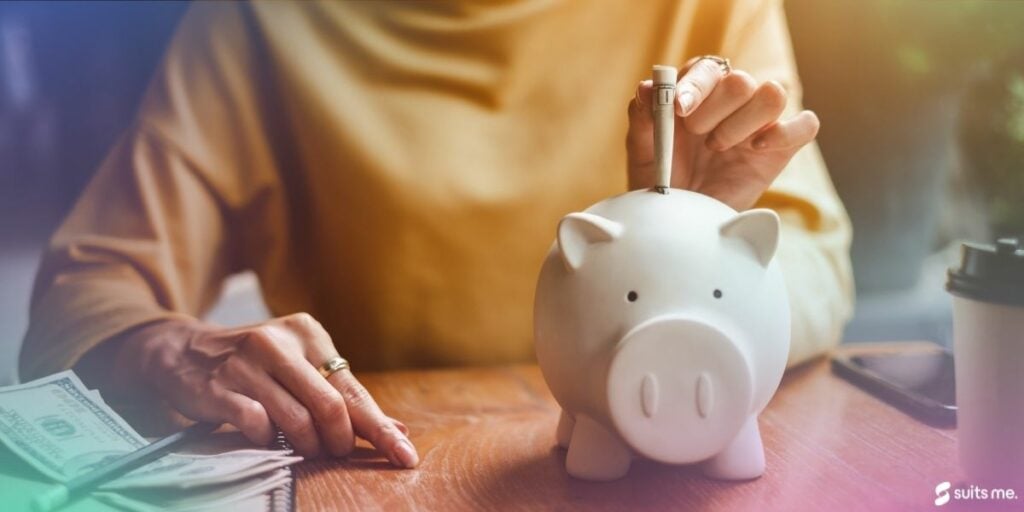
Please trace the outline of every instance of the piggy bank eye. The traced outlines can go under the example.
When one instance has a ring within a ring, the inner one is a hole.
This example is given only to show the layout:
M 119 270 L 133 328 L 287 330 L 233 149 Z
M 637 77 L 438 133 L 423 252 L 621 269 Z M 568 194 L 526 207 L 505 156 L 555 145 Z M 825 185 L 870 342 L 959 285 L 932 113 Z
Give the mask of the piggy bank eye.
M 714 298 L 718 299 L 722 298 L 723 295 L 721 290 L 719 289 L 715 289 L 713 293 Z
M 638 296 L 637 292 L 633 291 L 629 291 L 626 296 L 627 301 L 631 302 L 635 302 L 638 298 Z

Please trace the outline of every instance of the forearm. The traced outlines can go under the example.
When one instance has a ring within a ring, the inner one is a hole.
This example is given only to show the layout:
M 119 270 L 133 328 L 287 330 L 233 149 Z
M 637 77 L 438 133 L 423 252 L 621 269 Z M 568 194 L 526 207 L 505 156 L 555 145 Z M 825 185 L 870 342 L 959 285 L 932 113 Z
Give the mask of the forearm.
M 229 248 L 234 247 L 220 194 L 209 187 L 192 162 L 165 139 L 142 126 L 134 128 L 116 145 L 46 249 L 33 292 L 29 326 L 20 360 L 21 378 L 34 378 L 73 367 L 86 352 L 135 328 L 169 318 L 190 319 L 198 315 L 216 299 L 221 280 L 239 266 Z
M 180 318 L 184 315 L 166 310 L 155 303 L 150 292 L 140 280 L 119 272 L 103 272 L 89 271 L 73 275 L 60 273 L 54 276 L 41 275 L 36 294 L 30 314 L 30 320 L 20 356 L 20 374 L 23 380 L 33 379 L 72 367 L 88 352 L 104 343 L 140 326 L 171 318 Z

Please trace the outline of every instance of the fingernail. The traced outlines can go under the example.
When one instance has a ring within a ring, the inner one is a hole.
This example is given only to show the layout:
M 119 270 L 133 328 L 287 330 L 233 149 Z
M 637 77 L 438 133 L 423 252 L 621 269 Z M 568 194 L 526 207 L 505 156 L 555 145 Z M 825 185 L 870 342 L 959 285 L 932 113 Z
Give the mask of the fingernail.
M 648 85 L 654 86 L 651 80 L 641 80 L 638 85 L 635 94 L 635 98 L 637 102 L 638 107 L 642 107 L 646 106 L 647 102 L 644 98 L 644 95 L 640 94 L 641 93 L 641 89 Z
M 679 96 L 679 102 L 682 109 L 680 115 L 684 116 L 689 114 L 694 104 L 694 95 L 688 91 L 683 91 Z
M 753 142 L 752 144 L 754 148 L 760 150 L 760 149 L 764 149 L 767 145 L 766 141 L 762 138 L 756 138 Z
M 402 438 L 395 448 L 395 454 L 400 464 L 406 468 L 413 468 L 418 464 L 419 460 L 417 453 L 409 440 Z

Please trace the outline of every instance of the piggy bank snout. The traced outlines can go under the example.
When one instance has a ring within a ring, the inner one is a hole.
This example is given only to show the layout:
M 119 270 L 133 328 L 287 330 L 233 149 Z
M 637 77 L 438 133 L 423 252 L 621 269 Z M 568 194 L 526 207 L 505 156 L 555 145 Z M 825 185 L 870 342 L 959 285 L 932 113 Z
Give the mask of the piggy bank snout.
M 629 332 L 617 346 L 609 368 L 607 387 L 609 410 L 612 422 L 622 438 L 638 453 L 654 460 L 676 464 L 697 462 L 715 455 L 732 440 L 752 412 L 753 394 L 753 377 L 747 359 L 738 345 L 720 330 L 708 324 L 691 319 L 668 317 L 648 321 Z

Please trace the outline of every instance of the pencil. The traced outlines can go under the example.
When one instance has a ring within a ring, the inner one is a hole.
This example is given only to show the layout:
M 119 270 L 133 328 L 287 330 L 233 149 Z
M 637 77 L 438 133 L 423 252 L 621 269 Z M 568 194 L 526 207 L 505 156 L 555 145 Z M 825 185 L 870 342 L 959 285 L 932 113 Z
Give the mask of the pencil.
M 34 498 L 31 505 L 35 512 L 51 512 L 89 493 L 100 485 L 113 480 L 134 469 L 160 458 L 173 448 L 186 441 L 207 435 L 217 429 L 220 425 L 208 423 L 198 423 L 181 431 L 156 441 L 122 457 L 91 472 L 74 478 L 66 483 L 55 486 Z

